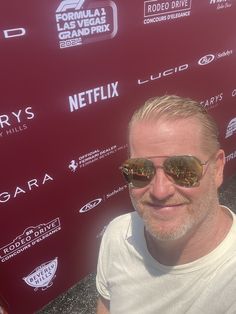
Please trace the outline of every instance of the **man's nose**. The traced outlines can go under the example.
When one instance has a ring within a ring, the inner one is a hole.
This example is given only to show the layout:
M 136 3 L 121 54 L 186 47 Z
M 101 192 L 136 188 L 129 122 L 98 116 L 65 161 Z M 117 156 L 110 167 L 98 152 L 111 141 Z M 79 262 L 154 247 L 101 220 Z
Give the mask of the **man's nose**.
M 156 170 L 156 173 L 153 179 L 150 184 L 150 192 L 155 199 L 163 200 L 171 196 L 175 193 L 175 186 L 173 182 L 168 177 L 165 173 L 163 169 L 158 167 Z

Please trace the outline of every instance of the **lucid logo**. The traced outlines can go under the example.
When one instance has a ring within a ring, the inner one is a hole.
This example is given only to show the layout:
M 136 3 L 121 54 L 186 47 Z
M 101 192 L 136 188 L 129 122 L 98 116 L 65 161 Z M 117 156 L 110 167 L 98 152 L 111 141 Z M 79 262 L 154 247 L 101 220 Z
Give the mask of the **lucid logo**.
M 3 30 L 3 35 L 5 39 L 16 37 L 21 37 L 25 35 L 26 33 L 26 29 L 21 27 L 20 28 L 16 28 Z
M 188 64 L 184 64 L 173 68 L 168 69 L 162 72 L 158 72 L 150 75 L 150 76 L 145 79 L 138 79 L 138 83 L 139 85 L 148 83 L 152 81 L 176 74 L 176 73 L 184 71 L 188 69 L 189 65 Z

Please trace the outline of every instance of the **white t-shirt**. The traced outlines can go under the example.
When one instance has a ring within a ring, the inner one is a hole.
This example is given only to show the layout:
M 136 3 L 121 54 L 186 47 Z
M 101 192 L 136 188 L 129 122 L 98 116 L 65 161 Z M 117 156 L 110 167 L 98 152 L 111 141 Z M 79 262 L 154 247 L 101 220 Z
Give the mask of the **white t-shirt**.
M 196 314 L 202 313 L 209 314 L 236 314 L 236 222 L 235 215 L 231 211 L 233 218 L 233 224 L 227 236 L 219 246 L 207 255 L 191 263 L 175 266 L 166 266 L 159 263 L 152 257 L 148 251 L 144 235 L 144 227 L 143 222 L 135 211 L 118 217 L 111 222 L 108 226 L 103 237 L 100 249 L 97 272 L 96 283 L 98 292 L 106 299 L 110 301 L 110 313 L 115 314 L 185 314 L 183 313 Z

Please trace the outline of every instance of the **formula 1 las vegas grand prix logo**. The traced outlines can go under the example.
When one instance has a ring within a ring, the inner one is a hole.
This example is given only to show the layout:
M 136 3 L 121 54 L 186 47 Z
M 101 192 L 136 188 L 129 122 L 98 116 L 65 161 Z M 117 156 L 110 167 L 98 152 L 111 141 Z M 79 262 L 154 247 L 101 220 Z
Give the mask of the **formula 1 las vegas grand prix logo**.
M 114 2 L 110 0 L 92 1 L 94 0 L 62 0 L 56 10 L 56 22 L 60 48 L 66 48 L 90 43 L 103 40 L 111 39 L 116 35 L 118 27 L 117 24 L 117 8 Z

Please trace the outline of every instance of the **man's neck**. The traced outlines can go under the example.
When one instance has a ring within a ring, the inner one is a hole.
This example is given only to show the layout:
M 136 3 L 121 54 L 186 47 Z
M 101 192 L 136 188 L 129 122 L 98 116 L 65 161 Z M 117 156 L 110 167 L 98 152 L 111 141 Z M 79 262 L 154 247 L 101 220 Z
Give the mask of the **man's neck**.
M 228 233 L 231 227 L 232 223 L 232 217 L 228 211 L 224 207 L 220 207 L 210 225 L 204 222 L 194 230 L 187 234 L 183 237 L 179 239 L 175 240 L 165 241 L 161 241 L 155 238 L 151 235 L 145 230 L 145 236 L 147 244 L 148 249 L 153 258 L 157 260 L 160 263 L 164 265 L 172 266 L 184 264 L 192 262 L 206 255 L 216 248 L 224 239 Z

